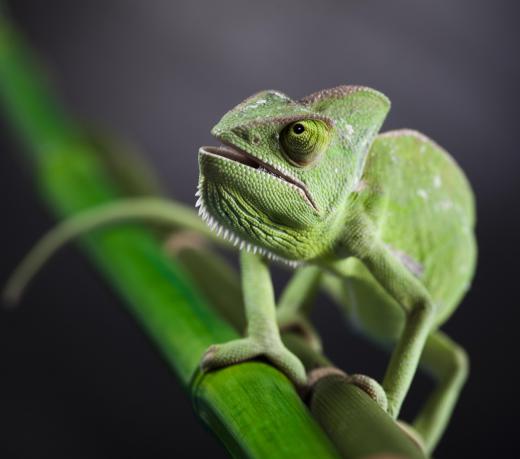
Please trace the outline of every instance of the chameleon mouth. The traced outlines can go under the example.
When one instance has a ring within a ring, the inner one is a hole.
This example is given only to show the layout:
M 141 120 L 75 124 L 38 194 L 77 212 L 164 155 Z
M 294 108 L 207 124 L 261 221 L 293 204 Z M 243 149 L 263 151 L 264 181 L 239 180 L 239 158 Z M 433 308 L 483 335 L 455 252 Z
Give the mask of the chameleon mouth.
M 292 187 L 301 194 L 311 207 L 317 212 L 319 212 L 318 208 L 307 188 L 302 182 L 285 171 L 281 171 L 273 165 L 265 162 L 255 157 L 243 150 L 231 144 L 225 143 L 224 145 L 218 146 L 205 146 L 200 148 L 199 152 L 202 154 L 217 156 L 224 159 L 239 163 L 254 169 L 260 173 L 264 173 L 273 176 L 277 179 Z

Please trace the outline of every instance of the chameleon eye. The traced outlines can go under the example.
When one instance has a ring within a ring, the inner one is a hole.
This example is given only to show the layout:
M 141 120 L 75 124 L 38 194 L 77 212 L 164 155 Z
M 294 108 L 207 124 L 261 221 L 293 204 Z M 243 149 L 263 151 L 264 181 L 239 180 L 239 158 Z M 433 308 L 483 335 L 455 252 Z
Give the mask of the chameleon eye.
M 305 128 L 302 123 L 294 123 L 292 126 L 292 130 L 294 134 L 302 134 L 305 130 Z
M 285 126 L 280 135 L 280 140 L 282 148 L 284 152 L 290 161 L 299 166 L 305 166 L 314 162 L 327 146 L 329 139 L 329 131 L 328 127 L 323 121 L 311 119 L 297 121 Z

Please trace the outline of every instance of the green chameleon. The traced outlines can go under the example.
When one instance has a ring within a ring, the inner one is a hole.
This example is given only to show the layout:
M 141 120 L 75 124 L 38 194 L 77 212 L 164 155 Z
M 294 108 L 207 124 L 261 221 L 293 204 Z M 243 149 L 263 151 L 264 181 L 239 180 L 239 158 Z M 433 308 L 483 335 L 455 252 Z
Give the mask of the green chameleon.
M 391 104 L 379 91 L 359 86 L 342 86 L 318 92 L 296 101 L 275 90 L 256 93 L 225 114 L 211 132 L 223 145 L 199 148 L 200 175 L 197 194 L 200 214 L 213 231 L 239 245 L 242 283 L 248 326 L 245 338 L 209 347 L 202 360 L 202 368 L 207 370 L 262 356 L 268 359 L 298 385 L 306 385 L 307 377 L 302 363 L 281 342 L 279 327 L 300 324 L 305 328 L 305 319 L 299 309 L 320 283 L 339 301 L 346 313 L 366 335 L 393 349 L 382 385 L 364 375 L 351 375 L 350 380 L 368 392 L 392 416 L 396 419 L 419 364 L 435 376 L 438 385 L 413 424 L 428 451 L 432 451 L 445 428 L 469 368 L 465 351 L 437 328 L 451 315 L 469 286 L 475 268 L 474 199 L 463 172 L 443 149 L 420 133 L 410 130 L 397 130 L 377 135 Z M 169 221 L 201 230 L 191 215 L 173 204 L 152 198 L 113 204 L 67 221 L 46 236 L 20 268 L 9 288 L 17 292 L 48 255 L 67 240 L 99 225 L 125 218 L 144 218 Z M 282 260 L 298 268 L 276 307 L 267 259 Z

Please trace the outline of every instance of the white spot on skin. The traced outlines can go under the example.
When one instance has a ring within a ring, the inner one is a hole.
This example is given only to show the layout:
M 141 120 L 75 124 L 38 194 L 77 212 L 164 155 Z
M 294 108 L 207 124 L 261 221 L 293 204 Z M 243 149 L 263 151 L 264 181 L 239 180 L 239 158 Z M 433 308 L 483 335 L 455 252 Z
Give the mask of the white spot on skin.
M 389 244 L 385 244 L 396 258 L 398 258 L 405 267 L 417 277 L 419 277 L 423 274 L 424 268 L 421 263 L 415 260 L 410 256 L 406 253 L 394 247 Z
M 272 91 L 271 93 L 272 95 L 284 100 L 289 100 L 289 97 L 286 95 L 278 91 Z
M 337 168 L 335 168 L 334 171 L 336 174 L 339 173 L 339 169 Z
M 453 206 L 453 205 L 452 201 L 449 200 L 445 200 L 441 202 L 438 207 L 439 207 L 440 210 L 448 210 L 452 208 Z
M 435 188 L 440 188 L 442 184 L 442 180 L 440 176 L 438 175 L 436 175 L 433 179 L 433 184 Z
M 342 120 L 337 122 L 338 124 L 338 129 L 339 135 L 342 141 L 351 143 L 354 132 L 353 126 L 349 124 Z
M 428 198 L 428 192 L 423 189 L 418 189 L 416 193 L 417 193 L 418 197 L 419 196 L 425 200 L 429 199 Z
M 363 180 L 359 180 L 355 188 L 354 189 L 355 192 L 360 192 L 367 188 L 367 183 Z
M 245 110 L 243 111 L 252 109 L 264 104 L 268 102 L 267 101 L 266 99 L 260 99 L 242 109 Z

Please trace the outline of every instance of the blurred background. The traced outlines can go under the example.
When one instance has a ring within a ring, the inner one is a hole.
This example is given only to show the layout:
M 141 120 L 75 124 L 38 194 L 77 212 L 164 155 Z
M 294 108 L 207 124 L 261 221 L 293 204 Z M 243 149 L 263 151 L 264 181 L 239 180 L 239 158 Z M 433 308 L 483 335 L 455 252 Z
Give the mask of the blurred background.
M 473 288 L 444 329 L 470 352 L 472 371 L 451 424 L 436 453 L 436 458 L 511 456 L 518 418 L 515 414 L 518 321 L 517 306 L 518 258 L 513 252 L 518 244 L 518 171 L 520 164 L 515 137 L 519 116 L 518 3 L 510 0 L 439 2 L 396 0 L 390 2 L 362 1 L 182 1 L 92 0 L 88 2 L 15 0 L 9 3 L 12 15 L 45 64 L 57 90 L 73 114 L 89 125 L 104 127 L 139 146 L 158 173 L 171 197 L 193 204 L 197 176 L 197 147 L 214 142 L 208 132 L 225 111 L 259 89 L 275 88 L 297 98 L 320 89 L 348 83 L 367 85 L 387 93 L 394 105 L 383 129 L 407 127 L 421 130 L 450 151 L 468 175 L 477 195 L 480 260 Z M 228 457 L 223 449 L 194 417 L 188 398 L 146 337 L 74 247 L 63 250 L 34 281 L 20 309 L 12 313 L 0 312 L 0 454 L 6 458 L 115 458 Z M 30 172 L 21 159 L 21 147 L 3 116 L 0 121 L 0 202 L 2 254 L 0 261 L 1 283 L 21 257 L 53 221 L 35 194 Z M 322 334 L 327 354 L 345 370 L 381 377 L 388 357 L 347 329 L 338 312 L 323 296 L 313 317 Z M 432 384 L 419 375 L 403 414 L 412 416 Z M 275 268 L 275 282 L 281 287 L 288 274 Z

